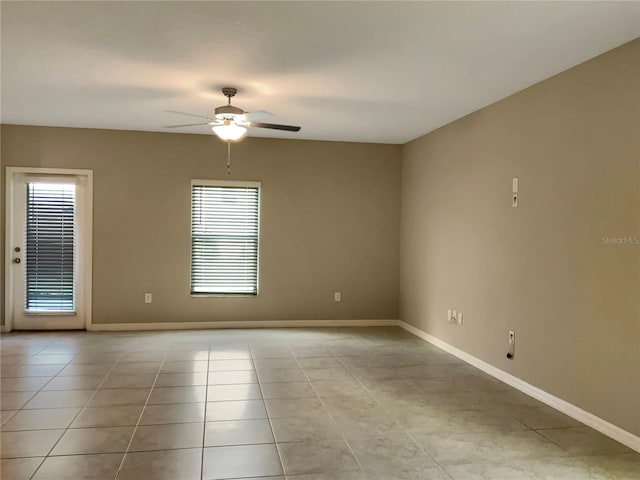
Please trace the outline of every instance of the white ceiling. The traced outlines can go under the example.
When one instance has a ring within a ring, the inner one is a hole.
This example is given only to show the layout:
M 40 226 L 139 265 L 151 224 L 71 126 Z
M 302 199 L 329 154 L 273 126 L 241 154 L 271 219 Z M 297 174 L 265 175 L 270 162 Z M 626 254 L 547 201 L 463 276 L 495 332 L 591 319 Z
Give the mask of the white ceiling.
M 254 129 L 253 136 L 394 143 L 405 142 L 628 41 L 640 36 L 640 2 L 188 2 L 1 2 L 1 119 L 3 123 L 162 131 L 166 124 L 192 123 L 192 119 L 164 112 L 170 109 L 209 115 L 212 108 L 225 102 L 218 88 L 228 85 L 240 88 L 234 103 L 247 110 L 265 109 L 276 115 L 269 121 L 303 125 L 300 134 Z M 192 127 L 181 132 L 211 134 L 207 127 Z

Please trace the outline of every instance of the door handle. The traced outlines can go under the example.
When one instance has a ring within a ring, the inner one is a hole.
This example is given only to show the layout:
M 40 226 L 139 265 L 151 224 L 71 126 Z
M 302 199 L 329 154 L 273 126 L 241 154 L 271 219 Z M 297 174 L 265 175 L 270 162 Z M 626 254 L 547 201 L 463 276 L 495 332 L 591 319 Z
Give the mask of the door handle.
M 20 258 L 16 258 L 12 261 L 17 264 L 21 263 L 21 259 Z

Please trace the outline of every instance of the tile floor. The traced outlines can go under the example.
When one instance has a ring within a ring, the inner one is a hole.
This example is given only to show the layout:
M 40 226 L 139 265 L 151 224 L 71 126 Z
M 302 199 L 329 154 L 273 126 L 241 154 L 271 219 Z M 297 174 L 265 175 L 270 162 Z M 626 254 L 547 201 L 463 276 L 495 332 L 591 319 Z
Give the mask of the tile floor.
M 117 333 L 23 333 L 4 335 L 1 340 L 1 476 L 3 480 L 56 479 L 214 480 L 219 479 L 306 480 L 405 480 L 546 479 L 551 480 L 640 479 L 640 455 L 474 369 L 446 353 L 397 328 L 348 328 L 340 329 L 284 329 Z

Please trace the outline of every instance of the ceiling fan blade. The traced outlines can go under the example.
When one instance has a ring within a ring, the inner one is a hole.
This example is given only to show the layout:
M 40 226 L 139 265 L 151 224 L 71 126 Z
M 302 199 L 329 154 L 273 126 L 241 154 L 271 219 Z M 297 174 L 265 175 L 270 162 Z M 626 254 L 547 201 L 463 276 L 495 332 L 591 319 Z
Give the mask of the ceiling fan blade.
M 165 112 L 170 113 L 178 114 L 188 116 L 194 117 L 207 119 L 209 120 L 213 120 L 215 119 L 206 116 L 177 111 L 171 110 L 165 110 Z
M 246 112 L 245 111 L 245 116 L 247 121 L 256 121 L 268 118 L 273 116 L 273 114 L 267 111 L 261 110 L 256 110 L 258 111 Z
M 297 132 L 301 130 L 301 127 L 299 126 L 284 125 L 268 123 L 256 122 L 251 122 L 249 126 L 253 127 L 270 129 Z
M 175 128 L 186 127 L 204 125 L 209 125 L 210 123 L 211 122 L 207 122 L 205 123 L 201 123 L 187 124 L 183 124 L 173 125 L 163 126 L 163 128 Z

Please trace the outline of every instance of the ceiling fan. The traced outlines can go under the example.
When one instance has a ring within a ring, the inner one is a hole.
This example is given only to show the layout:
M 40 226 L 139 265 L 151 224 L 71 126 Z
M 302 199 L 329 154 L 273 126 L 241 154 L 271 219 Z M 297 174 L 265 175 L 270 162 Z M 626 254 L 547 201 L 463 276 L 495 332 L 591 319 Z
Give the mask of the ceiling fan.
M 169 110 L 167 112 L 200 118 L 208 120 L 207 122 L 190 124 L 168 125 L 163 128 L 176 128 L 203 125 L 210 125 L 214 133 L 221 139 L 228 142 L 240 140 L 247 132 L 247 128 L 262 128 L 295 132 L 300 131 L 301 127 L 297 126 L 258 122 L 257 120 L 272 116 L 269 112 L 263 111 L 247 112 L 242 109 L 231 104 L 231 98 L 236 95 L 238 89 L 231 87 L 222 88 L 223 95 L 227 97 L 228 101 L 226 105 L 219 106 L 214 109 L 214 116 L 212 117 Z

